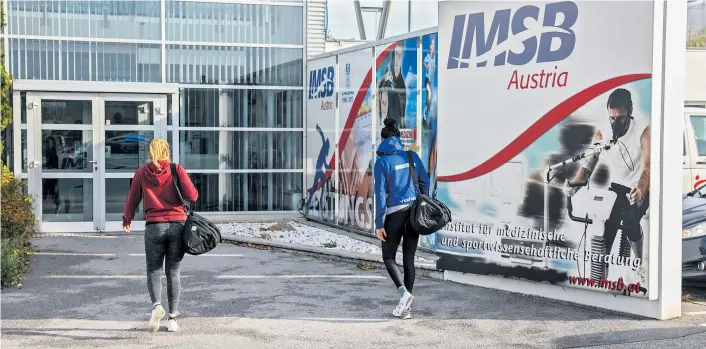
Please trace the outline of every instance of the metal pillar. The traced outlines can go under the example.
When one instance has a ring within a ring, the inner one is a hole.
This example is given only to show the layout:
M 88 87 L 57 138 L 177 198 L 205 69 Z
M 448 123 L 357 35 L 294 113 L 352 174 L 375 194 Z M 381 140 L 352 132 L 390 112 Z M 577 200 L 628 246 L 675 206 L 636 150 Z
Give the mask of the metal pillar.
M 243 211 L 249 211 L 249 177 L 247 173 L 243 173 L 241 176 L 242 189 Z M 248 96 L 249 90 L 242 90 L 241 113 L 241 127 L 248 127 L 248 104 L 249 100 Z M 249 154 L 248 139 L 247 134 L 241 138 L 241 147 L 242 151 L 239 155 L 241 158 L 241 163 L 245 164 L 244 167 L 249 168 L 248 158 Z
M 267 123 L 268 127 L 274 127 L 275 119 L 275 113 L 274 109 L 275 105 L 274 101 L 275 93 L 268 93 L 267 98 L 266 110 L 267 116 Z M 267 153 L 267 169 L 274 169 L 274 132 L 270 131 L 267 134 Z M 267 175 L 267 206 L 269 211 L 273 211 L 274 197 L 274 174 L 270 172 Z

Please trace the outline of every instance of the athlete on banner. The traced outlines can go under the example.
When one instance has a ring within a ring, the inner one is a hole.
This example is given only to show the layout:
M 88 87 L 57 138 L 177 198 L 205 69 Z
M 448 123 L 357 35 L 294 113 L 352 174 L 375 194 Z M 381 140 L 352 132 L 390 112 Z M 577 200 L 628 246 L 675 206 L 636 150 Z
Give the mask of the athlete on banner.
M 645 283 L 643 250 L 644 238 L 640 223 L 649 206 L 650 150 L 650 130 L 649 119 L 645 117 L 634 118 L 633 113 L 633 103 L 631 94 L 627 89 L 620 88 L 615 90 L 610 94 L 607 104 L 608 117 L 612 131 L 612 136 L 608 141 L 613 144 L 611 148 L 605 152 L 605 161 L 610 174 L 610 190 L 618 194 L 609 218 L 605 223 L 604 236 L 606 255 L 610 255 L 613 244 L 618 231 L 622 224 L 622 232 L 627 236 L 636 258 L 640 258 L 643 262 L 638 269 L 638 273 L 641 283 Z M 600 154 L 585 158 L 574 180 L 579 181 L 588 180 L 596 167 Z M 565 193 L 569 198 L 578 191 L 579 187 L 569 188 L 567 183 L 565 187 Z M 602 142 L 605 138 L 599 129 L 594 135 L 594 143 Z
M 323 206 L 324 194 L 326 187 L 325 183 L 326 181 L 326 172 L 330 171 L 331 167 L 327 161 L 330 150 L 330 143 L 328 139 L 326 139 L 322 130 L 317 123 L 316 128 L 322 140 L 322 146 L 316 161 L 315 174 L 311 188 L 308 189 L 309 195 L 307 202 L 310 208 L 317 208 L 321 210 Z M 318 183 L 321 183 L 321 195 L 319 199 L 318 207 L 313 206 L 312 199 L 317 189 Z
M 424 59 L 424 62 L 423 62 L 426 72 L 424 84 L 427 94 L 426 99 L 426 106 L 423 117 L 422 122 L 424 127 L 427 127 L 429 123 L 429 113 L 431 108 L 433 97 L 433 85 L 437 73 L 437 69 L 435 53 L 435 45 L 436 39 L 432 37 L 429 48 L 429 51 Z

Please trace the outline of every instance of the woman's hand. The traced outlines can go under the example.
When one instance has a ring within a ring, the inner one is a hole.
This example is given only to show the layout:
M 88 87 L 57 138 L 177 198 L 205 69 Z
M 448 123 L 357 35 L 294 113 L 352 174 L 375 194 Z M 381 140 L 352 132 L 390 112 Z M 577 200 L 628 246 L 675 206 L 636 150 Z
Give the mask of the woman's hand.
M 384 242 L 386 241 L 386 232 L 384 228 L 380 229 L 378 229 L 376 230 L 376 234 L 378 238 L 379 239 Z
M 122 228 L 125 233 L 130 233 L 131 231 L 131 225 L 129 224 L 127 225 L 123 225 L 123 228 Z

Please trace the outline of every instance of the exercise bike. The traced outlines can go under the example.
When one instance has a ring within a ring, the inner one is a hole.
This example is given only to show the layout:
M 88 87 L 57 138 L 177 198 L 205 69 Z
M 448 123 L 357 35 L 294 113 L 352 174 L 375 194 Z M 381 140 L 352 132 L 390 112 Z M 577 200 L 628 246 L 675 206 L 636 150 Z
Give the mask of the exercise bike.
M 619 195 L 625 196 L 630 189 L 617 185 L 612 185 L 608 190 L 602 189 L 578 190 L 573 197 L 567 197 L 566 206 L 568 216 L 570 220 L 584 225 L 584 230 L 578 246 L 579 258 L 577 265 L 579 276 L 591 278 L 597 280 L 607 279 L 608 266 L 603 259 L 595 260 L 589 257 L 590 265 L 590 274 L 586 269 L 586 245 L 590 243 L 590 253 L 603 256 L 613 247 L 606 245 L 604 233 L 606 222 L 610 217 L 613 206 Z M 616 143 L 612 141 L 606 144 L 597 143 L 586 151 L 578 155 L 548 167 L 545 185 L 545 201 L 544 205 L 545 213 L 545 232 L 548 227 L 548 185 L 558 172 L 565 168 L 569 164 L 577 162 L 589 156 L 596 156 L 602 152 L 610 149 Z M 619 257 L 629 258 L 631 253 L 631 247 L 627 236 L 623 231 L 622 223 L 616 226 L 620 233 Z M 581 188 L 589 186 L 588 180 L 570 182 L 566 184 L 572 188 L 577 187 Z M 580 202 L 584 211 L 577 214 L 574 210 L 574 202 Z M 553 176 L 551 171 L 557 171 Z

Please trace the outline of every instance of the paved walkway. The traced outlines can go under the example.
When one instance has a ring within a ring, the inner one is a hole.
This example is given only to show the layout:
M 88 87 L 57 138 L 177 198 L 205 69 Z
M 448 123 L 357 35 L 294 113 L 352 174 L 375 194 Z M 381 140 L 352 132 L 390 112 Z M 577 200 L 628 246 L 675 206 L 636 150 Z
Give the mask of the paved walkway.
M 20 288 L 11 287 L 2 291 L 2 348 L 214 348 L 573 348 L 593 346 L 613 347 L 618 342 L 624 348 L 701 348 L 705 340 L 706 309 L 687 304 L 685 310 L 694 313 L 677 320 L 663 322 L 627 318 L 549 300 L 428 279 L 419 279 L 415 287 L 416 298 L 412 320 L 402 321 L 391 317 L 390 312 L 395 304 L 396 291 L 382 270 L 364 271 L 351 264 L 338 263 L 281 252 L 249 249 L 223 244 L 210 255 L 197 257 L 187 256 L 182 267 L 183 282 L 181 332 L 148 334 L 145 330 L 150 305 L 144 274 L 143 237 L 138 234 L 130 236 L 41 238 L 33 242 L 40 254 L 33 256 L 31 273 Z

